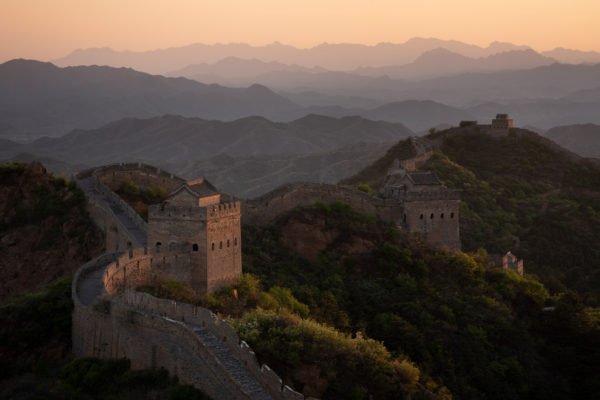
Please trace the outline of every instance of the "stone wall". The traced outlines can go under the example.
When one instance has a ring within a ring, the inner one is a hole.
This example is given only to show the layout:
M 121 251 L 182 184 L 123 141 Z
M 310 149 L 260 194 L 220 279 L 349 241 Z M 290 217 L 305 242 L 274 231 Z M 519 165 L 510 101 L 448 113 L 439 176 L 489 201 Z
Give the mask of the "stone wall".
M 401 162 L 402 167 L 407 171 L 415 171 L 432 157 L 434 153 L 432 150 L 429 150 L 412 158 L 405 160 Z
M 384 206 L 384 202 L 359 191 L 352 189 L 330 184 L 308 183 L 294 183 L 284 185 L 256 199 L 247 200 L 243 203 L 242 216 L 242 223 L 250 225 L 265 225 L 271 223 L 279 216 L 299 206 L 311 206 L 318 202 L 326 203 L 341 202 L 348 204 L 355 210 L 367 214 L 378 215 L 378 208 Z
M 134 369 L 163 367 L 179 378 L 180 382 L 194 385 L 215 399 L 247 399 L 256 398 L 249 381 L 256 382 L 271 398 L 280 400 L 303 399 L 302 395 L 283 385 L 281 379 L 266 365 L 260 366 L 251 348 L 237 336 L 236 332 L 227 322 L 220 320 L 209 310 L 187 304 L 156 298 L 147 294 L 135 292 L 132 288 L 155 279 L 162 266 L 177 264 L 181 261 L 178 255 L 161 255 L 149 253 L 145 248 L 115 258 L 115 254 L 106 254 L 85 264 L 76 274 L 73 282 L 72 293 L 74 302 L 73 325 L 73 351 L 78 356 L 91 356 L 103 358 L 129 358 Z M 82 300 L 84 283 L 98 271 L 102 272 L 103 293 L 93 302 L 87 304 Z M 236 361 L 233 366 L 223 361 L 222 354 L 224 348 Z
M 96 178 L 89 178 L 86 183 L 99 194 L 94 194 L 87 190 L 87 209 L 96 225 L 102 230 L 105 236 L 105 248 L 109 251 L 124 251 L 133 247 L 145 244 L 140 242 L 129 230 L 115 214 L 114 206 L 118 207 L 127 214 L 128 218 L 143 232 L 147 230 L 145 221 L 117 195 L 102 184 Z M 109 199 L 108 203 L 105 198 Z
M 109 251 L 124 251 L 131 247 L 132 243 L 132 239 L 126 230 L 123 230 L 120 224 L 113 219 L 112 210 L 108 210 L 100 205 L 88 201 L 86 207 L 87 210 L 97 227 L 104 233 L 105 239 L 105 248 Z
M 130 181 L 141 187 L 163 187 L 168 194 L 180 187 L 186 180 L 156 167 L 141 163 L 120 163 L 95 168 L 80 172 L 77 176 L 80 179 L 89 176 L 96 176 L 100 181 L 111 189 L 116 190 L 122 183 Z
M 392 222 L 412 233 L 419 233 L 432 245 L 444 245 L 452 249 L 460 249 L 459 214 L 460 197 L 459 192 L 446 189 L 441 191 L 421 192 L 409 192 L 397 200 L 391 199 L 381 199 L 353 189 L 328 184 L 298 183 L 285 185 L 267 194 L 252 200 L 246 200 L 243 204 L 242 223 L 256 225 L 266 225 L 274 222 L 277 217 L 299 206 L 311 206 L 318 202 L 326 203 L 341 202 L 348 204 L 357 212 L 374 215 L 383 220 Z M 419 218 L 421 214 L 429 216 L 434 213 L 434 221 Z M 447 218 L 451 214 L 454 218 Z M 440 218 L 443 213 L 445 218 Z
M 104 184 L 99 178 L 95 176 L 91 178 L 91 181 L 94 186 L 94 188 L 107 198 L 108 198 L 110 202 L 120 208 L 124 212 L 126 213 L 128 217 L 141 231 L 146 232 L 147 230 L 147 224 L 139 214 L 129 206 L 129 204 L 125 201 L 109 187 Z M 111 208 L 111 210 L 114 215 L 114 211 Z

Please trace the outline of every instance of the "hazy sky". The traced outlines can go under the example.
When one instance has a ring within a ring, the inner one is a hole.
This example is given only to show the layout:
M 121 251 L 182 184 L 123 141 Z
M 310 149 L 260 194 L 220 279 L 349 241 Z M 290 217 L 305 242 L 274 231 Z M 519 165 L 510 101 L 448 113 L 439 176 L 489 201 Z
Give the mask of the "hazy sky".
M 260 45 L 276 41 L 301 47 L 309 47 L 322 42 L 336 43 L 343 42 L 374 44 L 381 42 L 403 42 L 414 36 L 459 40 L 480 45 L 496 40 L 529 45 L 539 50 L 563 47 L 600 51 L 600 0 L 300 0 L 0 0 L 0 61 L 20 57 L 46 60 L 62 56 L 77 48 L 108 47 L 121 50 L 144 50 L 185 45 L 198 42 L 207 43 L 245 42 Z

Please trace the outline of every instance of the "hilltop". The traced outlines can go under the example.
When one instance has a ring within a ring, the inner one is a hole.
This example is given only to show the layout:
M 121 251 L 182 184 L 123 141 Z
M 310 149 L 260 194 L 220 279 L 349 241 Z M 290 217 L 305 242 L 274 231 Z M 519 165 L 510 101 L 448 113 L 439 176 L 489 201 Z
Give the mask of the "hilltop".
M 512 129 L 510 134 L 496 137 L 480 132 L 477 127 L 453 128 L 424 137 L 436 146 L 437 152 L 422 168 L 434 171 L 448 187 L 462 190 L 462 199 L 460 225 L 463 250 L 472 251 L 482 248 L 495 255 L 510 250 L 524 258 L 527 272 L 535 274 L 553 290 L 574 290 L 596 305 L 600 300 L 600 252 L 600 167 L 597 162 L 583 159 L 535 133 L 520 129 Z M 382 184 L 381 178 L 394 158 L 406 159 L 414 155 L 414 150 L 408 141 L 401 141 L 389 150 L 387 154 L 343 183 L 350 184 L 367 183 L 377 188 Z

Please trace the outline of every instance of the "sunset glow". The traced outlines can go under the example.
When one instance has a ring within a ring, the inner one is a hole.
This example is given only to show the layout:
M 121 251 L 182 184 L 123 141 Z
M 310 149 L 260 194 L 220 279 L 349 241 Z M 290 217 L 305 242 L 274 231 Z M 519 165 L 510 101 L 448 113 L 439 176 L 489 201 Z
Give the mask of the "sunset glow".
M 356 0 L 230 0 L 210 1 L 188 0 L 107 0 L 103 1 L 81 0 L 3 0 L 0 6 L 0 62 L 19 57 L 47 60 L 63 56 L 76 48 L 101 47 L 139 51 L 197 43 L 217 43 L 240 42 L 261 45 L 276 41 L 300 47 L 310 47 L 323 42 L 375 44 L 381 42 L 403 42 L 413 37 L 432 37 L 458 40 L 484 46 L 495 40 L 529 45 L 538 50 L 547 50 L 557 47 L 575 48 L 583 50 L 600 50 L 600 26 L 597 22 L 600 16 L 600 2 L 593 0 L 506 0 L 501 2 L 482 0 L 427 0 L 412 2 L 393 0 L 360 1 Z

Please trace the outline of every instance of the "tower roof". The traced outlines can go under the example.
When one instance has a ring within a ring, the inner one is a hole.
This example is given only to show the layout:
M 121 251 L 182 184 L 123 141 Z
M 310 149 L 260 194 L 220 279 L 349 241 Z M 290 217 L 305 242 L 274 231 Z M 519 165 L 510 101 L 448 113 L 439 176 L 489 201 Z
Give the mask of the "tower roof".
M 188 192 L 196 198 L 200 198 L 217 194 L 219 193 L 216 187 L 211 183 L 203 177 L 192 180 L 186 182 L 170 194 L 169 194 L 168 198 L 172 198 L 179 193 L 184 190 Z
M 411 181 L 414 185 L 441 185 L 441 182 L 437 176 L 433 172 L 429 171 L 416 171 L 407 173 L 407 176 Z
M 217 188 L 211 183 L 203 177 L 201 177 L 196 179 L 187 181 L 184 185 L 187 185 L 191 191 L 195 193 L 199 197 L 201 197 L 218 193 Z

